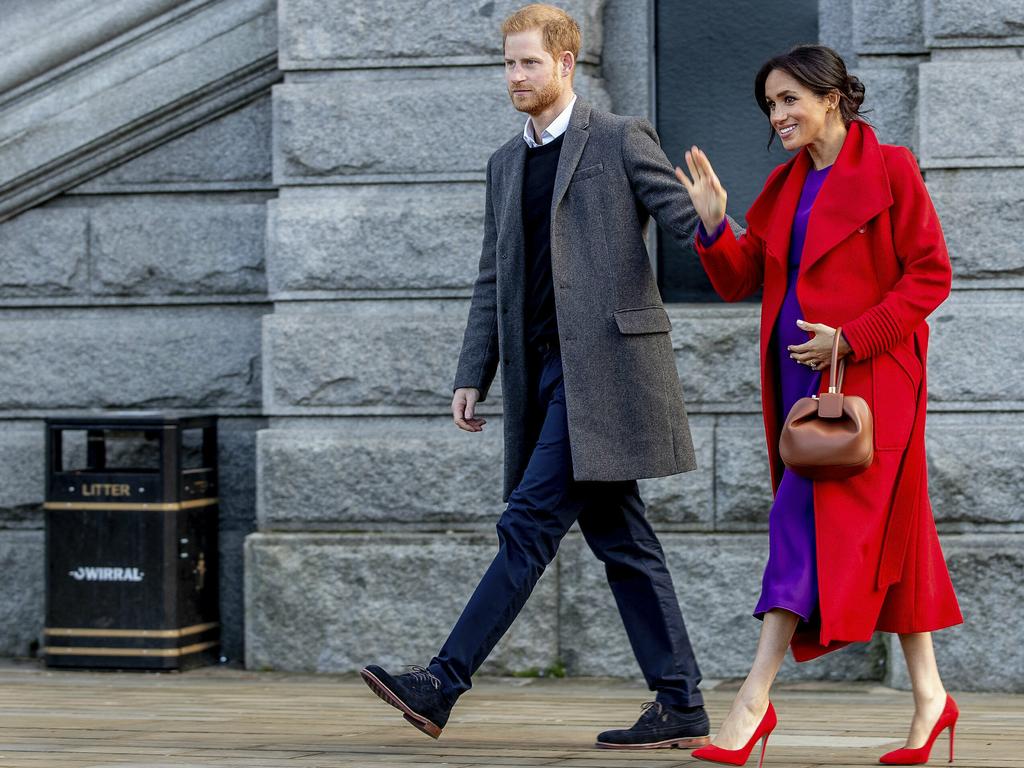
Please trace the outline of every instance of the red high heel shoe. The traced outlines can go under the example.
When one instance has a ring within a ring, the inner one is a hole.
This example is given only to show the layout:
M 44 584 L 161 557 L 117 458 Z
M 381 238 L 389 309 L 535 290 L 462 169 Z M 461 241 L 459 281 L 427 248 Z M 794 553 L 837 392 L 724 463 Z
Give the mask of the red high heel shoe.
M 881 756 L 878 761 L 883 764 L 902 765 L 909 765 L 922 764 L 928 761 L 932 747 L 939 734 L 948 727 L 950 731 L 949 738 L 949 762 L 953 762 L 954 754 L 954 742 L 955 726 L 960 712 L 954 699 L 947 694 L 946 702 L 944 708 L 931 732 L 927 741 L 922 747 L 912 749 L 908 748 L 903 748 L 892 751 Z
M 754 746 L 758 740 L 763 738 L 762 749 L 759 764 L 759 768 L 763 765 L 768 737 L 777 725 L 777 716 L 774 708 L 770 701 L 767 710 L 750 739 L 744 747 L 734 750 L 723 749 L 712 744 L 702 747 L 692 752 L 693 757 L 703 760 L 716 763 L 739 766 L 745 764 Z

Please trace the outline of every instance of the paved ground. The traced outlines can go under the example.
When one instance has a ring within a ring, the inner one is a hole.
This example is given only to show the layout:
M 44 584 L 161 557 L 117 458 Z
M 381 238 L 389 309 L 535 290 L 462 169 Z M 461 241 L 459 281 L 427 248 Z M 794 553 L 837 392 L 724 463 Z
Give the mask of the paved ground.
M 628 768 L 703 765 L 679 749 L 624 753 L 592 749 L 593 736 L 600 730 L 633 722 L 648 692 L 636 684 L 605 680 L 483 680 L 461 701 L 441 739 L 435 742 L 407 725 L 398 713 L 377 700 L 356 677 L 301 676 L 210 667 L 182 674 L 54 672 L 29 663 L 0 665 L 0 768 L 176 768 L 206 766 L 390 768 L 394 766 L 557 766 L 561 768 Z M 774 696 L 781 723 L 770 741 L 765 766 L 866 766 L 876 764 L 878 754 L 899 745 L 911 711 L 910 695 L 870 684 L 805 684 L 784 686 Z M 957 697 L 963 712 L 957 734 L 957 766 L 1024 766 L 1024 696 L 962 693 Z M 713 722 L 719 722 L 732 697 L 733 684 L 711 685 L 706 695 Z M 945 763 L 947 743 L 944 735 L 937 744 L 931 765 Z

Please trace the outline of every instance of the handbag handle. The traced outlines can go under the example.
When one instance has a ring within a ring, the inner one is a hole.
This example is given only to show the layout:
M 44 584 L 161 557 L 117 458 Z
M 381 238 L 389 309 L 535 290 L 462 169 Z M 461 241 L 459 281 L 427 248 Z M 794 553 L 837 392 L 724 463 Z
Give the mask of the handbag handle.
M 838 354 L 840 336 L 842 328 L 838 327 L 835 332 L 832 346 L 831 357 L 829 389 L 828 393 L 840 394 L 842 390 L 842 386 L 845 372 L 845 359 L 840 362 Z

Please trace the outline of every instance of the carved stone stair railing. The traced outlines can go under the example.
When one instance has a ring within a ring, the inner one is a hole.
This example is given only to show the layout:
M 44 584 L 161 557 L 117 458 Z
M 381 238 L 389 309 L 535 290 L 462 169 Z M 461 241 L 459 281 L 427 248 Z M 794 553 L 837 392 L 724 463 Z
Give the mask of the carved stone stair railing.
M 118 164 L 234 108 L 278 81 L 276 0 L 115 0 L 98 4 L 90 0 L 65 0 L 41 5 L 33 0 L 11 0 L 0 40 L 3 62 L 0 68 L 0 222 L 38 204 Z

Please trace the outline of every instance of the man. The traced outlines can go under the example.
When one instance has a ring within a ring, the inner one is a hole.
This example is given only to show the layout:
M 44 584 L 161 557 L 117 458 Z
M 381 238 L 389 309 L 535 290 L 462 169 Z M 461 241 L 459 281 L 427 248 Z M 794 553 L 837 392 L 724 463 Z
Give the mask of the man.
M 452 409 L 455 425 L 468 432 L 481 432 L 486 422 L 475 414 L 501 364 L 505 434 L 505 511 L 497 524 L 500 549 L 438 655 L 428 665 L 397 676 L 371 664 L 361 674 L 372 690 L 423 731 L 437 739 L 457 698 L 471 687 L 471 677 L 514 620 L 574 521 L 605 569 L 634 652 L 648 684 L 658 694 L 632 728 L 601 733 L 596 744 L 610 748 L 693 747 L 708 743 L 709 723 L 698 686 L 700 677 L 661 547 L 646 518 L 636 479 L 690 471 L 696 464 L 664 308 L 643 239 L 649 213 L 682 243 L 691 243 L 698 219 L 647 121 L 600 112 L 574 94 L 573 79 L 580 43 L 579 25 L 563 11 L 547 5 L 529 5 L 503 22 L 506 83 L 514 108 L 529 115 L 523 134 L 500 148 L 488 161 L 484 243 L 456 377 Z

